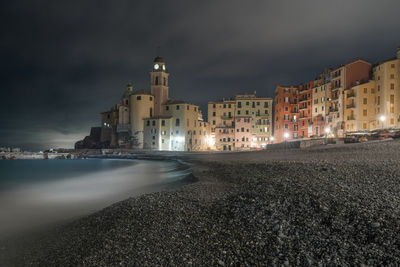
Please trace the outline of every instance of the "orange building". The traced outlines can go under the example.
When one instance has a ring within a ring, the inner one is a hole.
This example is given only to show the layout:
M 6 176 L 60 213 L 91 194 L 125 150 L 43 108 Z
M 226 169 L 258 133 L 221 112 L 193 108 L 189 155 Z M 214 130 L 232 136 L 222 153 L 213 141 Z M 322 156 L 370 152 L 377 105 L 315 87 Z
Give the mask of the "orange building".
M 293 86 L 278 86 L 275 91 L 275 97 L 274 104 L 275 102 L 274 113 L 275 124 L 274 127 L 274 141 L 277 143 L 287 140 L 296 139 L 298 138 L 298 88 Z
M 361 59 L 356 59 L 349 63 L 344 66 L 341 66 L 331 71 L 331 97 L 328 103 L 327 116 L 327 125 L 336 137 L 344 137 L 345 130 L 344 109 L 344 93 L 352 87 L 360 83 L 368 82 L 370 78 L 371 67 L 371 63 L 368 62 Z
M 308 83 L 300 85 L 298 92 L 298 109 L 299 113 L 298 120 L 298 138 L 307 138 L 311 137 L 313 133 L 312 128 L 312 90 L 314 83 L 313 81 Z

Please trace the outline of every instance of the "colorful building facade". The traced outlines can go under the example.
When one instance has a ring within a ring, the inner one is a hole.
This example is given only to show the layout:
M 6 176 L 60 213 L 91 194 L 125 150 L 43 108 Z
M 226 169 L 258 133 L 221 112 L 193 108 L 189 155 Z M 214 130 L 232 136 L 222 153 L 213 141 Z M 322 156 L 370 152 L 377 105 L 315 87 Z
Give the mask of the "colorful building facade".
M 252 149 L 265 148 L 267 144 L 271 142 L 272 130 L 272 98 L 259 97 L 255 94 L 237 94 L 235 98 L 209 102 L 208 105 L 208 119 L 210 123 L 211 133 L 215 141 L 215 148 L 218 150 L 247 150 Z

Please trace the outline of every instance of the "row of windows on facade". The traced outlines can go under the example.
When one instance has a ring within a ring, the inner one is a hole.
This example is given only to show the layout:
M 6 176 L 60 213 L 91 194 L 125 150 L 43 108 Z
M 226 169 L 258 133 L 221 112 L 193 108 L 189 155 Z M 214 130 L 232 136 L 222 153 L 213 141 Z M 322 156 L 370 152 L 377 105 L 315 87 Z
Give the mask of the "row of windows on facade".
M 333 83 L 333 89 L 341 87 L 342 83 L 341 80 L 335 80 Z
M 180 110 L 180 105 L 176 105 L 176 110 Z M 169 110 L 169 106 L 167 104 L 165 107 L 165 110 Z M 188 104 L 187 106 L 187 110 L 190 110 L 190 106 Z M 197 111 L 197 107 L 193 107 L 193 110 L 196 111 Z
M 290 119 L 289 115 L 286 116 L 285 114 L 284 120 L 286 121 L 290 121 Z M 293 122 L 297 122 L 297 120 L 296 116 L 293 116 L 293 119 L 291 121 Z M 305 124 L 305 120 L 304 121 L 303 119 L 301 123 L 303 127 Z M 308 123 L 311 124 L 311 120 L 309 119 L 307 119 Z M 306 118 L 303 114 L 303 117 L 299 117 L 302 119 L 302 118 Z M 276 126 L 278 126 L 277 128 L 279 129 L 279 124 Z M 286 123 L 285 125 L 287 125 Z M 285 128 L 287 128 L 286 126 Z
M 395 84 L 393 83 L 390 84 L 390 89 L 393 90 L 395 89 Z M 378 91 L 380 91 L 380 85 L 377 86 Z
M 396 74 L 392 73 L 390 74 L 389 75 L 390 80 L 391 79 L 395 79 L 395 75 Z M 380 81 L 381 80 L 380 76 L 377 76 L 377 80 Z
M 322 85 L 324 86 L 320 86 L 320 91 L 323 92 L 321 91 L 326 91 L 326 85 Z M 318 87 L 317 87 L 314 89 L 316 94 L 317 92 L 318 94 Z
M 228 117 L 230 118 L 232 117 L 232 113 L 230 112 L 228 112 L 228 115 L 225 111 L 223 114 L 224 117 Z M 256 117 L 261 115 L 261 111 L 259 109 L 256 113 Z M 246 110 L 245 113 L 245 115 L 249 115 L 249 110 Z M 267 109 L 266 111 L 265 109 L 264 114 L 268 115 L 269 113 Z M 241 111 L 239 109 L 237 112 L 238 115 L 241 115 Z M 214 117 L 216 116 L 216 112 L 213 112 L 212 115 Z M 255 113 L 253 112 L 252 113 L 253 116 Z
M 194 131 L 188 131 L 187 134 L 190 135 L 197 135 L 197 134 L 196 130 L 192 130 Z M 157 129 L 153 129 L 153 127 L 150 131 L 151 134 L 157 134 Z M 199 135 L 204 135 L 204 136 L 206 135 L 206 131 L 199 130 Z M 167 131 L 161 131 L 161 135 L 167 135 Z M 175 133 L 177 135 L 179 135 L 179 130 L 176 130 Z M 174 132 L 171 132 L 172 137 L 174 134 Z M 154 135 L 153 138 L 154 140 Z
M 180 142 L 177 140 L 170 140 L 171 145 L 173 145 L 173 143 L 179 144 L 178 143 Z M 197 146 L 198 142 L 200 146 L 201 144 L 201 140 L 197 141 L 199 140 L 195 139 L 194 144 L 196 144 Z M 161 139 L 162 144 L 166 143 L 165 142 L 165 140 L 163 139 Z M 155 141 L 152 141 L 152 145 L 154 146 L 155 145 Z M 153 140 L 155 140 L 155 137 L 153 136 L 154 137 Z M 190 145 L 191 143 L 191 138 L 190 140 Z
M 237 128 L 236 131 L 238 132 L 242 131 L 240 132 L 249 132 L 249 130 L 247 127 L 246 129 L 243 127 L 240 128 L 242 129 Z M 229 130 L 227 129 L 219 129 L 219 133 L 229 133 Z M 234 132 L 234 130 L 231 130 L 231 132 Z
M 233 138 L 228 137 L 226 138 L 222 138 L 218 141 L 223 142 L 235 142 L 235 139 Z M 268 141 L 268 137 L 259 137 L 255 139 L 257 140 L 255 141 Z M 249 139 L 248 137 L 243 137 L 241 139 L 242 142 L 247 141 L 248 143 Z M 239 142 L 239 139 L 236 139 L 236 142 Z
M 293 130 L 296 131 L 298 130 L 298 125 L 296 124 L 292 126 L 294 127 Z M 289 129 L 289 125 L 288 124 L 284 124 L 284 128 L 287 129 Z M 304 119 L 301 123 L 301 126 L 307 126 L 305 125 L 305 121 Z M 311 124 L 311 120 L 307 120 L 308 125 L 310 125 Z M 279 129 L 281 128 L 279 124 L 278 123 L 276 128 Z
M 351 124 L 346 124 L 346 129 L 349 130 L 355 130 L 355 126 L 352 122 Z M 362 129 L 368 130 L 366 129 L 368 129 L 367 125 L 369 125 L 365 122 L 363 122 L 362 125 Z M 390 120 L 390 124 L 393 125 L 394 125 L 395 121 L 392 117 Z M 371 127 L 375 127 L 375 123 L 371 124 L 374 125 Z
M 175 126 L 180 126 L 180 120 L 178 117 L 175 121 Z M 165 120 L 161 120 L 161 126 L 165 126 L 166 125 Z M 156 121 L 154 120 L 151 121 L 152 126 L 155 126 L 156 125 Z M 146 126 L 150 126 L 150 120 L 147 120 L 146 122 Z M 197 122 L 195 119 L 193 124 L 195 128 L 196 126 L 197 128 Z M 190 126 L 190 122 L 188 118 L 187 121 L 187 126 Z M 202 122 L 199 122 L 199 126 L 201 127 L 203 126 Z M 205 124 L 204 125 L 205 127 Z
M 261 102 L 257 101 L 252 101 L 251 104 L 253 108 L 256 106 L 260 106 L 261 104 Z M 230 104 L 224 104 L 219 106 L 221 108 L 232 108 L 232 105 Z M 237 107 L 240 108 L 242 107 L 242 102 L 240 101 L 237 102 Z M 269 103 L 268 102 L 264 102 L 264 108 L 268 108 L 269 107 Z M 250 106 L 250 101 L 245 101 L 247 102 L 244 102 L 246 106 Z M 212 107 L 215 108 L 216 108 L 216 104 L 214 103 Z
M 305 105 L 300 106 L 299 109 L 306 109 L 308 107 L 306 102 Z M 284 107 L 284 111 L 287 112 L 289 111 L 289 107 L 285 106 L 287 107 Z M 297 113 L 298 112 L 295 106 L 293 109 L 293 113 Z M 281 112 L 281 108 L 279 108 L 279 112 Z M 310 104 L 309 105 L 310 107 Z
M 256 120 L 255 123 L 257 125 L 268 125 L 270 124 L 268 119 L 258 119 L 260 120 Z M 212 122 L 212 125 L 216 125 L 216 121 L 214 119 Z M 227 122 L 225 121 L 223 121 L 223 125 L 227 125 Z M 247 121 L 243 121 L 249 123 L 250 123 L 250 122 L 249 118 Z M 235 124 L 235 122 L 231 122 L 233 123 L 230 125 L 234 126 Z M 240 120 L 237 121 L 240 122 Z
M 341 75 L 341 70 L 338 70 L 332 73 L 332 78 L 335 78 Z
M 394 111 L 394 106 L 393 106 L 394 104 L 394 95 L 390 95 L 390 102 L 389 102 L 391 106 L 391 111 L 393 107 L 393 109 Z M 375 104 L 380 105 L 380 96 L 376 97 L 378 98 L 375 98 Z M 378 106 L 378 113 L 380 112 L 380 108 Z M 392 111 L 391 113 L 393 113 Z

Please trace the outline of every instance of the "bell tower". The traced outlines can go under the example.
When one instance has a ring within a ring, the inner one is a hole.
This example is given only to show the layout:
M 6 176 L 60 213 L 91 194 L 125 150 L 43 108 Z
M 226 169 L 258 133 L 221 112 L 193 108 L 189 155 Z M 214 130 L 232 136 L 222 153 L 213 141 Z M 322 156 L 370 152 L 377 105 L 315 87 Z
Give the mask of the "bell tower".
M 168 82 L 168 78 L 169 74 L 167 71 L 165 63 L 163 57 L 157 56 L 154 60 L 153 69 L 150 73 L 150 85 L 151 93 L 154 97 L 154 115 L 156 116 L 161 114 L 161 105 L 168 100 L 168 89 L 169 91 Z

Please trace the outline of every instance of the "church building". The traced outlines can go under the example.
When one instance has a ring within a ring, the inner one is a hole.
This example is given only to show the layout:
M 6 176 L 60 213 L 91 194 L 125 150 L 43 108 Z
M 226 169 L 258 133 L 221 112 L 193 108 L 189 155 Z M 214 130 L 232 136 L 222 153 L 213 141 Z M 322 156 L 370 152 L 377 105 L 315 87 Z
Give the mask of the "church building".
M 102 148 L 125 148 L 155 150 L 192 151 L 208 150 L 212 148 L 213 143 L 210 139 L 210 128 L 208 123 L 204 121 L 199 107 L 184 101 L 169 99 L 169 74 L 164 59 L 158 55 L 154 60 L 150 77 L 150 92 L 143 90 L 134 90 L 132 84 L 128 84 L 122 96 L 121 101 L 108 111 L 101 113 L 101 126 L 100 143 Z

